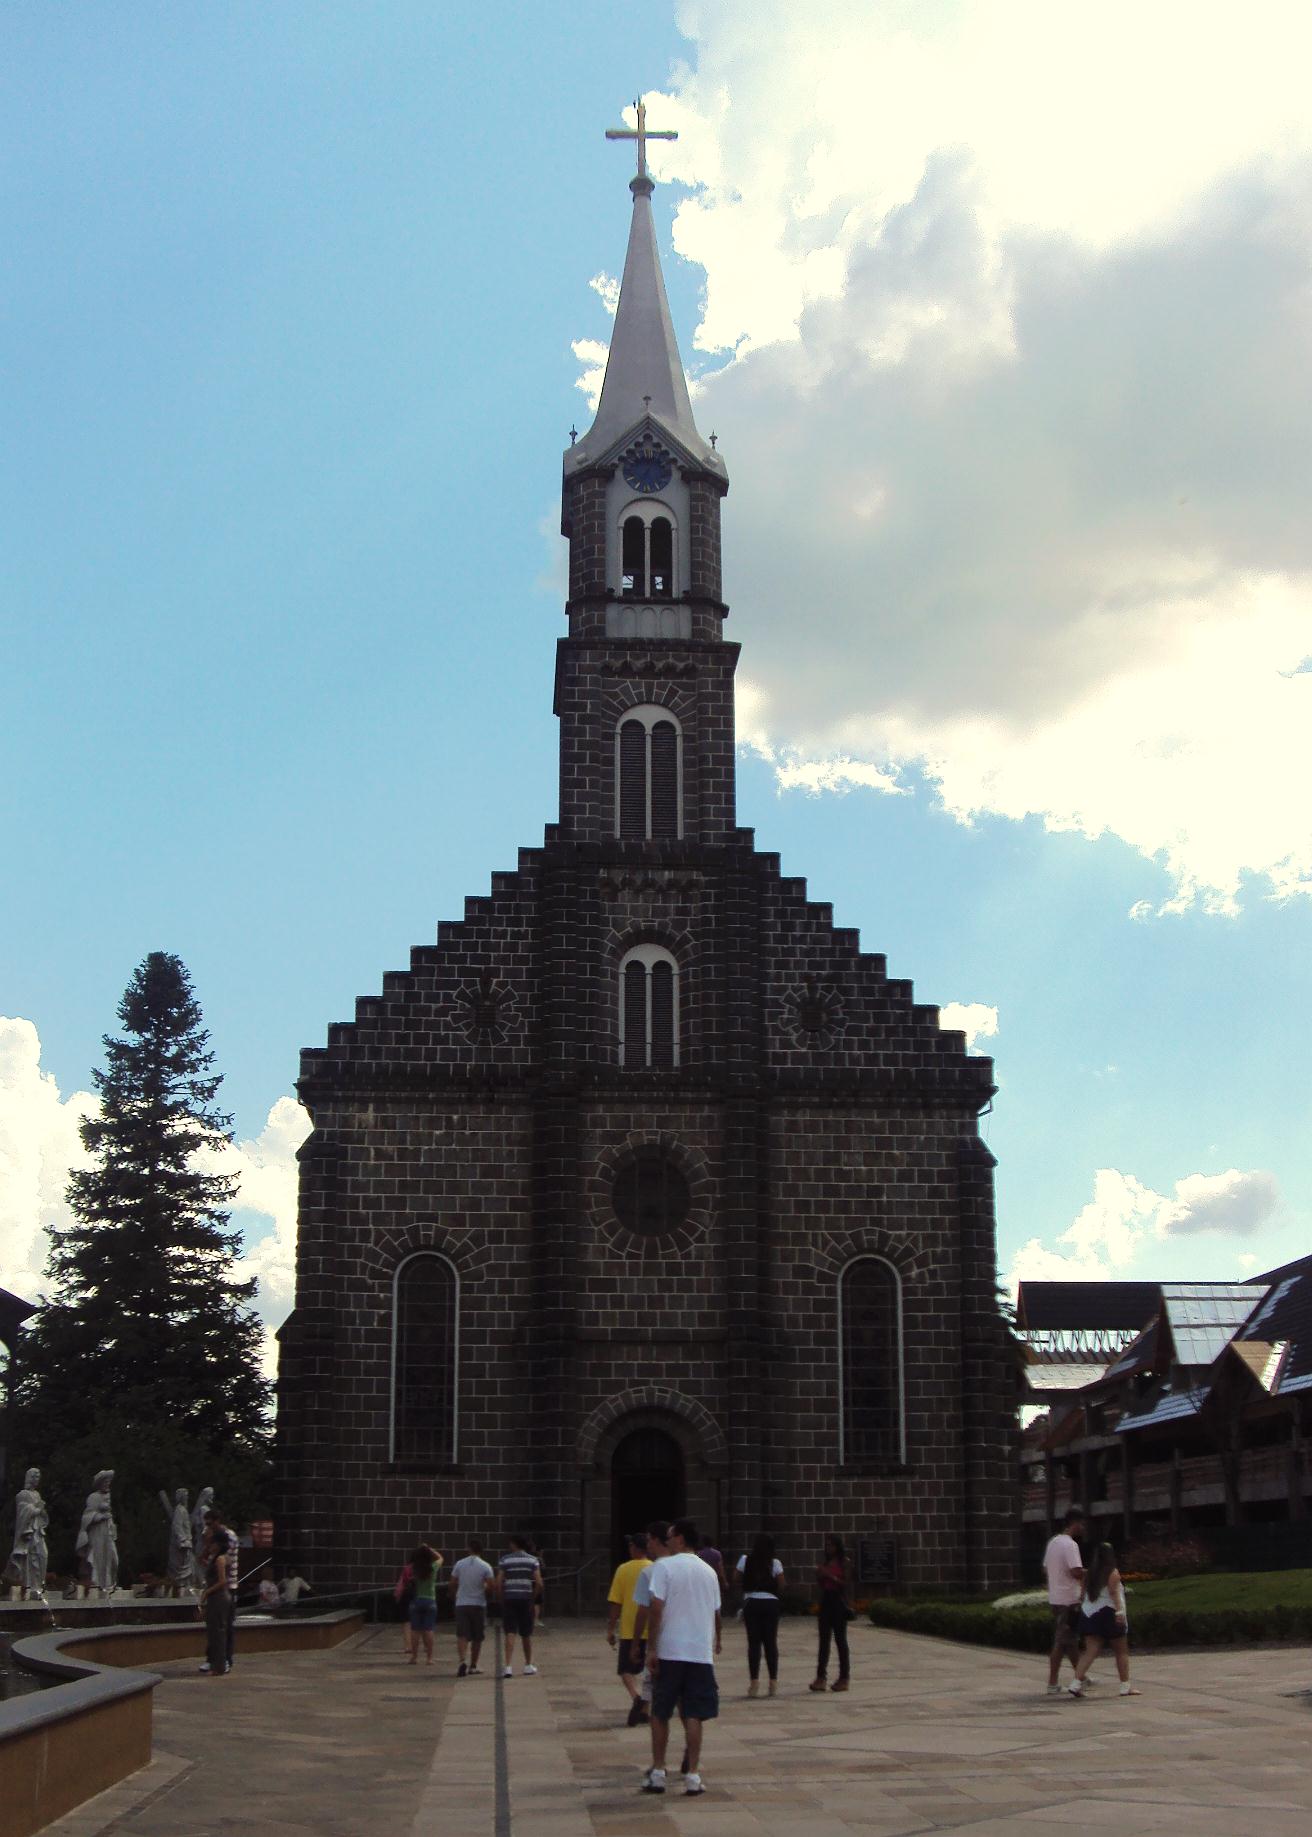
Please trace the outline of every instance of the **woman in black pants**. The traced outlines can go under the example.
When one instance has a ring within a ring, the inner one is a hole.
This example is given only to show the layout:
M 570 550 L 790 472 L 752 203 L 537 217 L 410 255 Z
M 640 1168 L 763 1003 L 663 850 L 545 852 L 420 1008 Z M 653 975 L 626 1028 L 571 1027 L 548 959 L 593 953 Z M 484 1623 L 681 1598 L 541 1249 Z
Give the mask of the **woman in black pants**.
M 848 1568 L 844 1545 L 840 1537 L 830 1534 L 825 1540 L 822 1561 L 817 1567 L 816 1576 L 819 1592 L 819 1611 L 818 1616 L 819 1646 L 816 1678 L 808 1688 L 814 1692 L 825 1690 L 831 1637 L 837 1648 L 839 1676 L 830 1688 L 835 1691 L 849 1690 L 850 1668 L 847 1628 L 851 1613 L 848 1598 Z
M 743 1592 L 742 1612 L 748 1643 L 749 1680 L 748 1697 L 756 1697 L 759 1692 L 760 1661 L 764 1650 L 768 1676 L 768 1695 L 776 1696 L 778 1677 L 778 1632 L 783 1568 L 776 1556 L 774 1540 L 766 1534 L 757 1534 L 750 1552 L 739 1558 L 737 1572 Z

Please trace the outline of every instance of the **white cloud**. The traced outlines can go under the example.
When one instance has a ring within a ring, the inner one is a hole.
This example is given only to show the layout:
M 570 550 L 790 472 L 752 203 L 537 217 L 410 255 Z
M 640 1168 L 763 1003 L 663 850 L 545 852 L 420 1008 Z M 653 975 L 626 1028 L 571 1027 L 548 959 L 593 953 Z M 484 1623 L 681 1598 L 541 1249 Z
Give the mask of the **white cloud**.
M 1161 1194 L 1130 1174 L 1108 1167 L 1095 1172 L 1093 1197 L 1051 1245 L 1033 1236 L 1016 1252 L 1009 1274 L 1010 1284 L 1033 1279 L 1121 1279 L 1149 1273 L 1144 1265 L 1160 1255 L 1163 1242 L 1181 1235 L 1206 1232 L 1243 1237 L 1270 1223 L 1281 1201 L 1277 1179 L 1267 1171 L 1230 1169 L 1218 1175 L 1190 1174 L 1177 1182 L 1172 1196 Z M 1244 1268 L 1252 1267 L 1254 1259 L 1239 1258 Z
M 227 1170 L 240 1180 L 233 1209 L 271 1219 L 273 1230 L 248 1246 L 240 1274 L 257 1276 L 260 1282 L 259 1301 L 263 1315 L 282 1319 L 294 1299 L 298 1192 L 297 1152 L 312 1130 L 309 1115 L 293 1097 L 280 1097 L 270 1109 L 264 1128 L 256 1138 L 238 1142 L 229 1153 Z
M 1194 1174 L 1177 1183 L 1174 1204 L 1163 1212 L 1160 1229 L 1169 1236 L 1212 1231 L 1239 1236 L 1250 1236 L 1271 1219 L 1281 1199 L 1276 1176 L 1263 1170 L 1244 1172 L 1233 1168 L 1215 1176 Z
M 55 1078 L 40 1068 L 41 1045 L 35 1024 L 25 1019 L 0 1017 L 0 1285 L 28 1300 L 39 1300 L 47 1286 L 44 1275 L 50 1229 L 71 1220 L 63 1196 L 71 1170 L 88 1165 L 78 1132 L 81 1121 L 98 1111 L 98 1098 L 83 1090 L 62 1098 Z
M 1312 890 L 1312 838 L 1302 786 L 1312 779 L 1312 519 L 1312 369 L 1306 362 L 1312 247 L 1312 126 L 1302 78 L 1312 53 L 1312 11 L 1281 0 L 1235 15 L 1221 4 L 990 5 L 823 4 L 803 12 L 778 0 L 688 2 L 679 13 L 696 58 L 652 109 L 681 139 L 652 148 L 653 168 L 695 187 L 676 215 L 675 247 L 707 271 L 699 348 L 733 357 L 704 387 L 734 483 L 726 514 L 726 568 L 751 652 L 755 742 L 773 760 L 783 788 L 905 790 L 920 775 L 961 822 L 987 812 L 1123 840 L 1167 870 L 1171 897 L 1135 903 L 1136 917 L 1193 904 L 1231 913 L 1248 878 L 1278 897 Z M 584 350 L 595 392 L 601 346 Z
M 62 1099 L 54 1076 L 40 1069 L 41 1047 L 37 1027 L 29 1020 L 0 1017 L 0 1285 L 30 1300 L 40 1299 L 47 1285 L 43 1275 L 51 1229 L 71 1222 L 64 1195 L 70 1173 L 90 1163 L 77 1132 L 81 1121 L 98 1112 L 99 1098 L 82 1090 Z M 311 1130 L 308 1115 L 292 1096 L 275 1101 L 260 1134 L 205 1158 L 206 1170 L 235 1176 L 239 1182 L 233 1208 L 248 1235 L 265 1220 L 272 1226 L 247 1246 L 238 1274 L 260 1278 L 257 1307 L 268 1320 L 281 1320 L 293 1299 L 297 1211 L 297 1150 Z
M 584 338 L 573 341 L 571 348 L 575 357 L 584 367 L 575 385 L 585 396 L 589 409 L 595 413 L 598 404 L 605 373 L 609 345 L 594 339 Z
M 593 276 L 588 284 L 601 300 L 606 311 L 613 317 L 617 311 L 620 289 L 620 280 L 602 271 Z
M 939 1029 L 962 1031 L 966 1036 L 967 1051 L 973 1051 L 979 1039 L 996 1037 L 998 1030 L 998 1008 L 981 1003 L 965 1003 L 951 1002 L 941 1006 L 939 1012 Z

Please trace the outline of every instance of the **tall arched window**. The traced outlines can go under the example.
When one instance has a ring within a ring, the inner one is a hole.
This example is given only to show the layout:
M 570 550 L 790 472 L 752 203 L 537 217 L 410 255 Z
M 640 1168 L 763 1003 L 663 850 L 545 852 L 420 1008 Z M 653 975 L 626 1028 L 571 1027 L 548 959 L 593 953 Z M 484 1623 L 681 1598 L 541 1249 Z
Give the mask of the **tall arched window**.
M 673 1069 L 679 1064 L 679 979 L 677 962 L 669 951 L 654 945 L 642 945 L 628 952 L 620 964 L 619 1015 L 620 1064 L 624 1070 Z
M 632 505 L 625 513 L 620 524 L 620 552 L 621 594 L 624 598 L 649 600 L 674 598 L 676 593 L 676 559 L 675 526 L 666 506 L 656 505 Z
M 455 1269 L 445 1257 L 435 1252 L 420 1252 L 400 1263 L 394 1276 L 393 1309 L 391 1459 L 441 1467 L 455 1462 L 457 1449 L 459 1281 Z
M 840 1461 L 903 1461 L 905 1457 L 905 1417 L 900 1276 L 892 1264 L 881 1257 L 868 1254 L 849 1263 L 839 1278 Z
M 623 839 L 677 839 L 682 833 L 682 733 L 675 717 L 660 707 L 641 707 L 630 710 L 621 720 L 616 732 L 616 835 Z

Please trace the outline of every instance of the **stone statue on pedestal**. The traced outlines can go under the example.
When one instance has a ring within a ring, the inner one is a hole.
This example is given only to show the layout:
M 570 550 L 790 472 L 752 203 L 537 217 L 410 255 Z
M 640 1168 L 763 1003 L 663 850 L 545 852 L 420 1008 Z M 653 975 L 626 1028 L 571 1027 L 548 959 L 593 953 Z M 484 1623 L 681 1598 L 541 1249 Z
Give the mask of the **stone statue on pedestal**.
M 195 1573 L 199 1576 L 201 1572 L 200 1561 L 201 1551 L 206 1535 L 205 1513 L 212 1508 L 214 1492 L 212 1485 L 200 1488 L 196 1504 L 191 1513 L 191 1529 L 193 1554 L 195 1561 Z
M 171 1593 L 175 1596 L 195 1586 L 195 1565 L 193 1549 L 191 1516 L 188 1508 L 189 1494 L 187 1488 L 177 1488 L 171 1504 L 163 1489 L 159 1494 L 161 1504 L 170 1521 L 167 1575 Z
M 23 1489 L 16 1495 L 15 1532 L 10 1568 L 16 1573 L 22 1599 L 44 1600 L 48 1555 L 46 1537 L 48 1513 L 39 1491 L 40 1469 L 32 1468 L 26 1471 Z
M 102 1597 L 112 1593 L 118 1584 L 118 1552 L 110 1491 L 114 1477 L 113 1470 L 103 1470 L 95 1476 L 93 1490 L 88 1496 L 79 1527 L 76 1550 L 87 1571 L 86 1586 L 96 1588 Z

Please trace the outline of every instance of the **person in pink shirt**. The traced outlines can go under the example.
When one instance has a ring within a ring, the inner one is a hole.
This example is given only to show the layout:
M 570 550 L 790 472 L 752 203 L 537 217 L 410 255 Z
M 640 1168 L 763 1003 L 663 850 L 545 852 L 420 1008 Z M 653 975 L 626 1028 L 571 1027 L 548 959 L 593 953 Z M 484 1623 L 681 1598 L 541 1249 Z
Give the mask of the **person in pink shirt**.
M 1083 1584 L 1085 1572 L 1078 1539 L 1085 1529 L 1084 1514 L 1078 1507 L 1066 1511 L 1062 1530 L 1049 1540 L 1043 1559 L 1053 1623 L 1053 1641 L 1049 1656 L 1048 1695 L 1060 1695 L 1059 1675 L 1063 1657 L 1068 1657 L 1073 1668 L 1077 1667 L 1079 1654 L 1079 1630 Z

